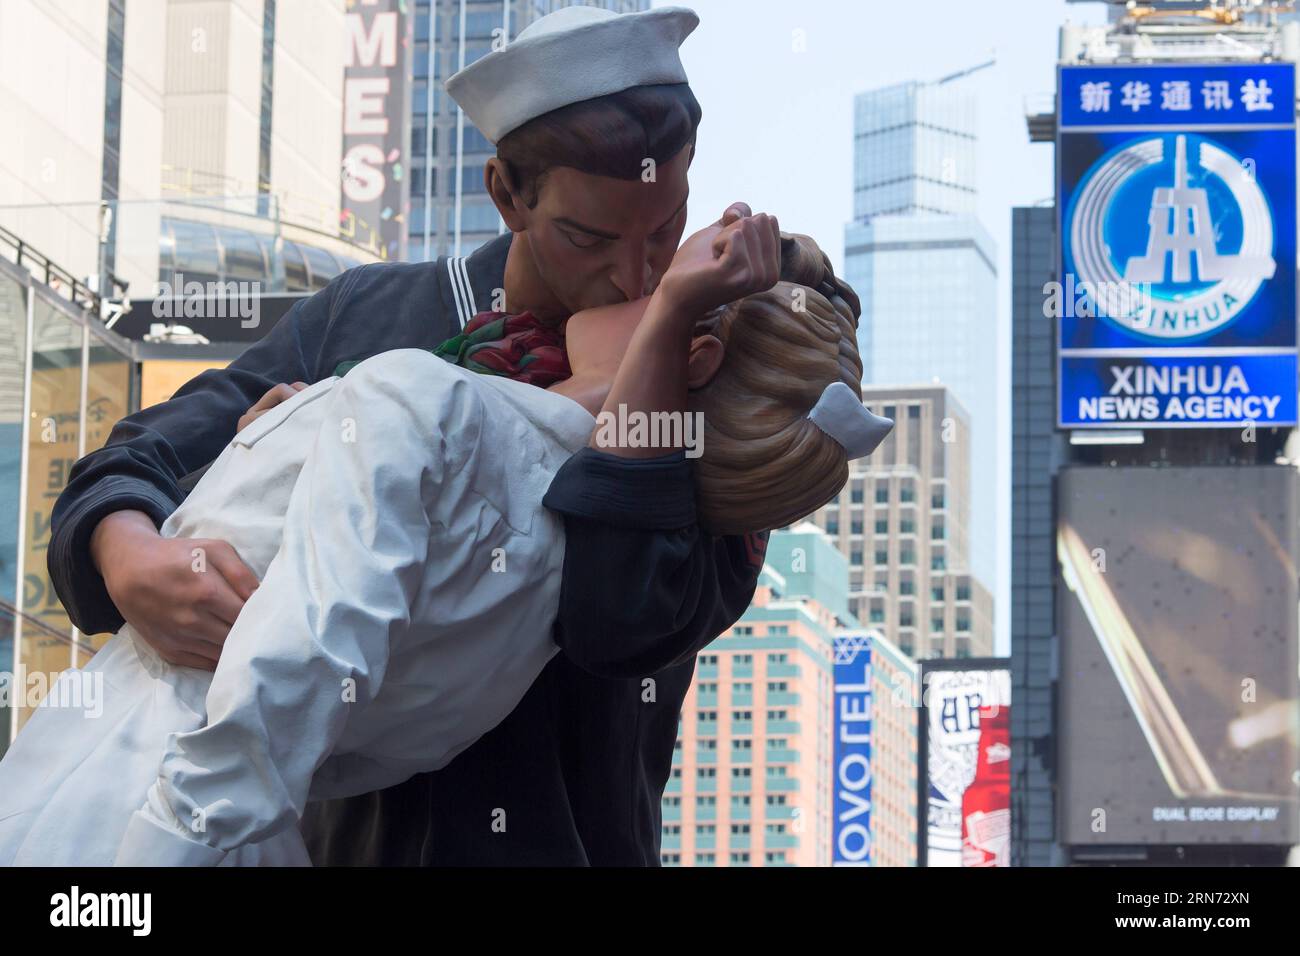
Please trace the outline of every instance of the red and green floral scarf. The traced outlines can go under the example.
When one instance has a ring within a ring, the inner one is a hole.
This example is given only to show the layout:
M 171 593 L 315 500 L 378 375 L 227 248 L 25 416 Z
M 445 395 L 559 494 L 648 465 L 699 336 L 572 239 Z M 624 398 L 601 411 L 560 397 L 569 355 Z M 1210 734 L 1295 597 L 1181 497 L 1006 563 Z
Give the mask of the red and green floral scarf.
M 529 311 L 513 314 L 489 311 L 476 314 L 460 333 L 431 350 L 434 354 L 453 364 L 478 373 L 499 375 L 544 388 L 570 377 L 572 373 L 568 362 L 563 333 L 557 326 L 543 324 Z M 358 362 L 342 362 L 335 370 L 335 375 L 343 375 Z

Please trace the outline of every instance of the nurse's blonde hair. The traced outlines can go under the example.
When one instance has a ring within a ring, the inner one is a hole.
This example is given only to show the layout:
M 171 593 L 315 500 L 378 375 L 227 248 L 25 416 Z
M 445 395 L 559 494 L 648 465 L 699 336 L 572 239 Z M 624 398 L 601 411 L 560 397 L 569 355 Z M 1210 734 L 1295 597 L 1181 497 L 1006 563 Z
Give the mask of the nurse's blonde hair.
M 848 479 L 848 464 L 844 448 L 806 417 L 827 386 L 842 380 L 860 397 L 862 369 L 856 334 L 861 305 L 850 286 L 835 276 L 828 258 L 810 237 L 783 233 L 780 281 L 770 291 L 745 298 L 715 311 L 696 325 L 696 335 L 713 334 L 726 348 L 720 367 L 708 384 L 690 393 L 689 409 L 703 413 L 702 456 L 695 461 L 698 518 L 702 529 L 712 534 L 739 534 L 783 527 L 813 512 L 837 495 Z

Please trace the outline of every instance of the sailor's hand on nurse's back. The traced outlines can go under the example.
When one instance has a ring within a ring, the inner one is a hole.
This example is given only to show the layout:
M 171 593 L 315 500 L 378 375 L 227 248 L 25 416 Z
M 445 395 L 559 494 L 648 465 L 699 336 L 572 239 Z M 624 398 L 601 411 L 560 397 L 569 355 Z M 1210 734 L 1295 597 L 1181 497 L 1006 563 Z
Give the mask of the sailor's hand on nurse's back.
M 716 307 L 773 288 L 780 275 L 780 231 L 776 217 L 761 213 L 730 220 L 727 225 L 711 225 L 690 236 L 679 249 L 660 283 L 659 290 L 681 315 L 683 321 L 690 321 Z
M 248 597 L 259 585 L 256 577 L 227 542 L 213 539 L 163 538 L 148 515 L 138 511 L 120 511 L 107 516 L 99 522 L 91 538 L 90 553 L 120 614 L 163 659 L 173 664 L 213 670 L 230 629 Z
M 246 426 L 266 412 L 280 404 L 298 392 L 309 386 L 303 382 L 296 382 L 291 384 L 285 383 L 277 384 L 269 390 L 239 418 L 237 425 L 237 431 L 242 431 Z

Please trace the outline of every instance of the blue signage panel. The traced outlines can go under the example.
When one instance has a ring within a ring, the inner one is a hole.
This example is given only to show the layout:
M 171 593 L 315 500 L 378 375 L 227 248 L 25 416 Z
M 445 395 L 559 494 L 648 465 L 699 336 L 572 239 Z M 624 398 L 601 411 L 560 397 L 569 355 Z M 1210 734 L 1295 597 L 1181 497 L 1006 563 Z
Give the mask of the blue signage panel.
M 842 636 L 834 638 L 834 747 L 833 851 L 832 866 L 871 865 L 871 746 L 872 708 L 870 639 L 865 636 Z
M 1059 249 L 1058 283 L 1046 292 L 1045 313 L 1059 322 L 1058 425 L 1070 428 L 1198 427 L 1296 424 L 1296 170 L 1294 65 L 1273 63 L 1063 67 L 1060 71 L 1060 126 L 1057 149 Z

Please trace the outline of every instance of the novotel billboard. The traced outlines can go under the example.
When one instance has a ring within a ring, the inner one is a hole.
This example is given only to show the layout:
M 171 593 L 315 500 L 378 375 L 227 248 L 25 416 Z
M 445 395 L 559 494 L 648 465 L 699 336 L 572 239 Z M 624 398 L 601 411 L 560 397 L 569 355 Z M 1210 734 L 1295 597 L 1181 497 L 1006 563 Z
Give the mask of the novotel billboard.
M 1295 67 L 1281 63 L 1062 66 L 1059 71 L 1057 165 L 1058 279 L 1045 290 L 1044 314 L 1058 320 L 1058 426 L 1065 428 L 1123 428 L 1289 426 L 1297 423 Z
M 834 774 L 832 866 L 865 866 L 871 864 L 871 761 L 872 701 L 871 640 L 865 635 L 836 636 L 833 644 Z

